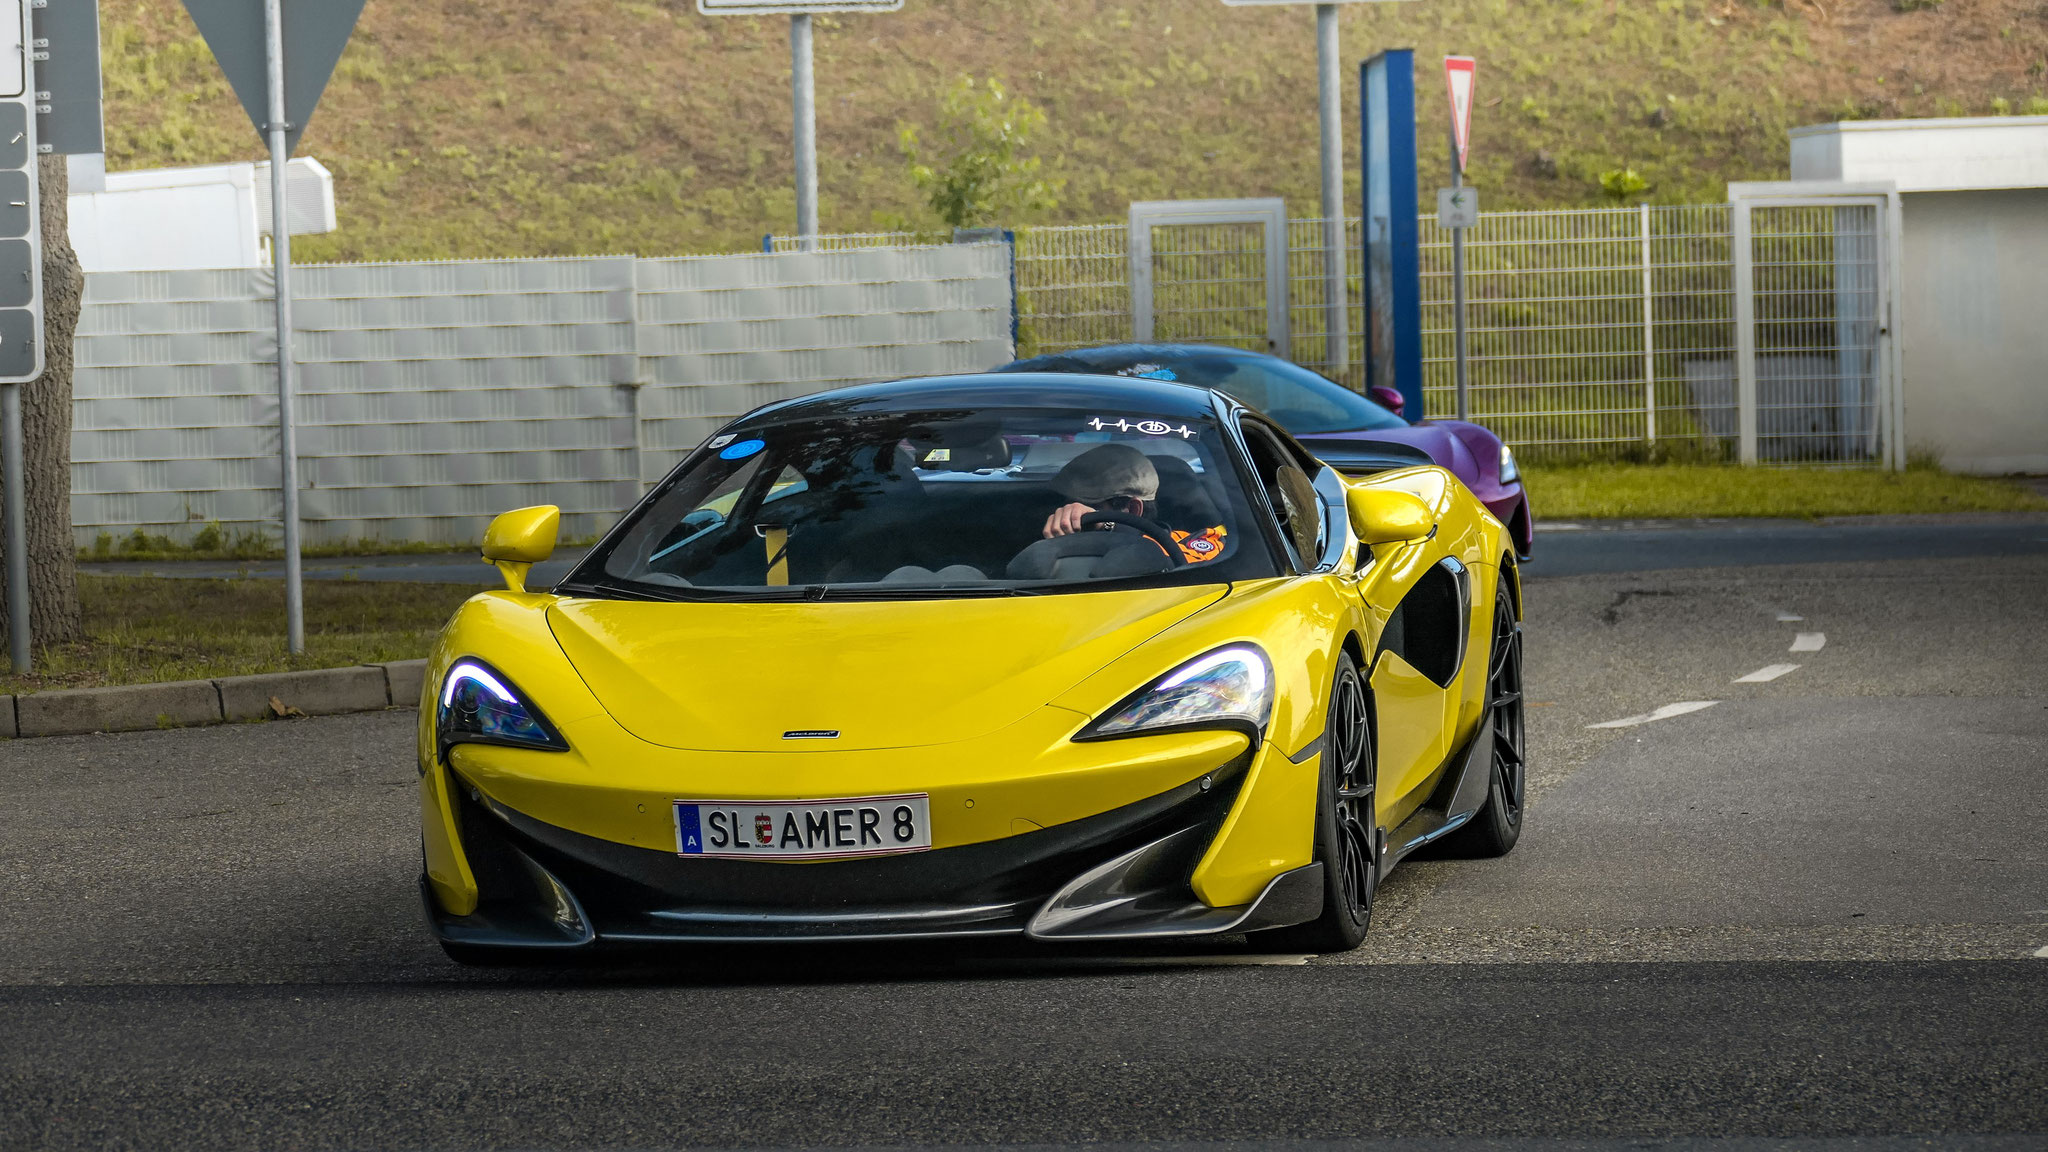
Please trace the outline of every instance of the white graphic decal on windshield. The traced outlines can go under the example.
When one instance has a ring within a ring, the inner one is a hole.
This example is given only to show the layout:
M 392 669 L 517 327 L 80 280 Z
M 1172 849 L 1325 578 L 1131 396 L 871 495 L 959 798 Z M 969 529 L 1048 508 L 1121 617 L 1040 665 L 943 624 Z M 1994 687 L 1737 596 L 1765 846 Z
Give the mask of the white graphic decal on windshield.
M 1181 435 L 1185 439 L 1192 439 L 1200 433 L 1184 424 L 1176 426 L 1162 421 L 1151 419 L 1132 422 L 1121 418 L 1111 423 L 1098 418 L 1091 418 L 1087 423 L 1094 430 L 1114 429 L 1121 432 L 1135 431 L 1145 435 L 1160 436 L 1171 434 Z

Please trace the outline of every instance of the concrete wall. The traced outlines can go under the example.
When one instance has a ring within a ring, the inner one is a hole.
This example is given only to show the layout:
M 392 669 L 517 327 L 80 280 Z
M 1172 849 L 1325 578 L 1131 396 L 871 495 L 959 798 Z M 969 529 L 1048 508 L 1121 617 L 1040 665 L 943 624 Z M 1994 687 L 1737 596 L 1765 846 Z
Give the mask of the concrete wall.
M 1986 474 L 2048 473 L 2048 188 L 2037 189 L 1910 193 L 1903 196 L 1904 266 L 1897 295 L 1903 322 L 1905 429 L 1909 449 L 1932 448 L 1952 470 Z

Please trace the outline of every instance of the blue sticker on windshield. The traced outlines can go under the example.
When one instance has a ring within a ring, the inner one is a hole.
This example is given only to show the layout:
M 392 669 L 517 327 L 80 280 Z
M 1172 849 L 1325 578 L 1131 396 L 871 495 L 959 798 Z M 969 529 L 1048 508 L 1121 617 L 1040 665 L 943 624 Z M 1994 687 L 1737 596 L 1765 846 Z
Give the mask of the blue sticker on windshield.
M 1117 375 L 1169 381 L 1177 381 L 1177 374 L 1171 369 L 1157 364 L 1147 363 L 1137 363 L 1118 370 Z
M 741 460 L 756 454 L 765 447 L 764 441 L 757 439 L 747 439 L 732 444 L 722 450 L 719 454 L 721 459 L 730 460 Z

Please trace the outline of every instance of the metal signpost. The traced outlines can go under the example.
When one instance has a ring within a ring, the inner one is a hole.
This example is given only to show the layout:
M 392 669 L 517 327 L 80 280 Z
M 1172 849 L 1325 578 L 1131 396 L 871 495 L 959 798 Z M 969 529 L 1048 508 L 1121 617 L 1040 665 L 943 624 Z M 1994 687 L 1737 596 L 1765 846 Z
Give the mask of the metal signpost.
M 24 445 L 20 386 L 39 377 L 43 369 L 42 272 L 35 103 L 30 45 L 32 37 L 29 0 L 0 0 L 0 422 L 0 483 L 4 483 L 6 593 L 11 666 L 18 676 L 32 670 L 30 605 L 28 585 Z
M 365 0 L 185 0 L 186 6 L 270 152 L 272 254 L 274 263 L 278 393 L 288 645 L 293 655 L 305 651 L 298 480 L 292 373 L 289 214 L 286 181 L 288 161 L 354 28 Z
M 812 14 L 842 12 L 884 12 L 900 10 L 903 0 L 696 0 L 699 13 L 707 15 L 785 15 L 789 16 L 792 75 L 793 139 L 797 206 L 797 232 L 802 249 L 813 249 L 819 231 Z
M 1344 193 L 1341 47 L 1339 35 L 1338 3 L 1385 2 L 1376 0 L 1222 0 L 1227 6 L 1258 6 L 1315 2 L 1317 26 L 1322 215 L 1324 222 L 1326 364 L 1333 375 L 1349 369 L 1347 262 L 1344 220 Z
M 1452 232 L 1454 348 L 1456 406 L 1458 420 L 1469 420 L 1469 397 L 1465 298 L 1464 230 L 1477 224 L 1478 210 L 1476 192 L 1464 187 L 1463 178 L 1469 150 L 1473 86 L 1476 62 L 1472 57 L 1446 56 L 1444 64 L 1451 115 L 1450 142 L 1452 188 L 1439 191 L 1439 224 Z

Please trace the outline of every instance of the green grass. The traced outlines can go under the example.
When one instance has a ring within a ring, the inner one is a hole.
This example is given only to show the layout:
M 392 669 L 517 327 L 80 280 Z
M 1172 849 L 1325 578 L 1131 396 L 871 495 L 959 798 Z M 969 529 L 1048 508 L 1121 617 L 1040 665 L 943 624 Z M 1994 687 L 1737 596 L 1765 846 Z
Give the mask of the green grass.
M 294 241 L 300 260 L 738 251 L 794 226 L 785 21 L 699 15 L 690 0 L 421 0 L 370 5 L 301 144 L 336 173 L 340 231 Z M 1480 58 L 1471 178 L 1490 209 L 1602 204 L 1601 173 L 1633 168 L 1658 203 L 1719 201 L 1729 180 L 1784 179 L 1789 127 L 1846 117 L 1990 114 L 2048 97 L 2048 23 L 2004 0 L 1901 13 L 1879 0 L 1432 0 L 1428 3 L 1344 6 L 1347 114 L 1356 120 L 1356 62 L 1389 45 L 1416 48 L 1425 194 L 1444 175 L 1441 55 L 1460 51 Z M 1314 214 L 1318 201 L 1314 18 L 1305 6 L 1231 8 L 1211 0 L 920 0 L 893 14 L 819 17 L 816 49 L 822 225 L 830 232 L 933 223 L 896 143 L 900 126 L 933 127 L 940 93 L 961 73 L 993 78 L 1047 110 L 1042 176 L 1067 180 L 1060 205 L 1004 225 L 1121 220 L 1130 200 L 1283 195 L 1298 215 Z M 110 0 L 101 6 L 109 166 L 118 169 L 260 158 L 260 143 L 178 0 Z
M 268 533 L 260 530 L 227 533 L 218 524 L 205 527 L 186 542 L 137 528 L 124 537 L 101 532 L 91 547 L 78 549 L 77 558 L 80 562 L 270 560 L 283 559 L 283 549 Z M 303 558 L 474 553 L 477 545 L 432 541 L 396 541 L 367 537 L 302 547 Z
M 286 652 L 283 582 L 275 580 L 201 580 L 116 577 L 80 574 L 80 595 L 87 638 L 79 643 L 46 647 L 38 652 L 33 677 L 0 677 L 0 693 L 18 694 L 42 690 L 206 678 L 421 658 L 454 608 L 479 590 L 469 586 L 318 580 L 305 582 L 307 653 L 295 659 Z
M 1538 522 L 1596 518 L 1774 517 L 1795 518 L 1882 514 L 2029 511 L 2048 511 L 2048 500 L 2016 482 L 1955 475 L 1922 466 L 1895 473 L 1851 469 L 1760 467 L 1683 464 L 1587 464 L 1549 465 L 1524 463 L 1525 480 Z

